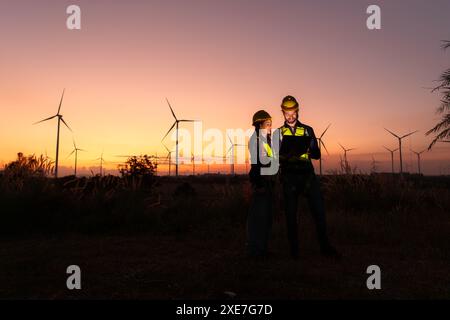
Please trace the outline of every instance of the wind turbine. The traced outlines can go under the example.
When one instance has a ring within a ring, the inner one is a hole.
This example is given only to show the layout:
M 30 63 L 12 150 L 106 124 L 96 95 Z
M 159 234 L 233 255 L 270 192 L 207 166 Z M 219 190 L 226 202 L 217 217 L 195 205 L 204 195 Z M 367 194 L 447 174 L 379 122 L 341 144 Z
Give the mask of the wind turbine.
M 48 157 L 47 151 L 45 148 L 45 158 L 48 159 L 53 160 L 49 155 Z
M 347 152 L 351 151 L 352 150 L 356 149 L 357 148 L 352 148 L 348 149 L 344 148 L 339 142 L 339 144 L 344 151 L 344 163 L 346 172 L 349 172 L 350 170 L 347 159 Z M 342 158 L 341 161 L 342 163 Z
M 329 153 L 322 139 L 324 135 L 328 129 L 331 125 L 331 122 L 322 133 L 318 139 L 317 137 L 317 139 L 319 143 L 319 149 L 321 152 L 321 147 L 323 146 L 329 156 Z M 320 176 L 322 176 L 322 155 L 319 160 L 320 172 Z
M 156 151 L 155 156 L 155 174 L 157 177 L 158 173 L 158 156 Z
M 426 151 L 428 149 L 425 149 L 419 152 L 413 151 L 415 150 L 410 149 L 410 151 L 414 153 L 415 154 L 416 154 L 418 162 L 418 173 L 421 174 L 421 164 L 420 166 L 421 157 L 420 157 L 422 153 Z
M 60 128 L 60 124 L 62 121 L 64 125 L 71 131 L 72 131 L 68 125 L 64 120 L 62 114 L 60 114 L 62 104 L 65 91 L 65 89 L 64 88 L 61 98 L 58 109 L 57 114 L 37 122 L 33 124 L 33 125 L 50 120 L 56 117 L 58 118 L 57 127 L 57 133 L 56 150 L 55 171 L 55 178 L 59 177 L 58 176 L 58 172 L 59 154 L 59 146 Z
M 396 148 L 398 149 L 394 149 L 392 150 L 384 146 L 383 147 L 391 153 L 391 162 L 392 174 L 394 174 L 394 152 L 400 149 Z
M 386 128 L 383 128 L 391 134 L 398 139 L 399 144 L 398 151 L 399 149 L 400 165 L 400 174 L 404 173 L 403 172 L 402 154 L 402 149 L 401 147 L 402 139 L 413 134 L 414 133 L 418 132 L 418 130 L 409 133 L 402 136 L 401 137 L 397 135 L 391 131 Z
M 208 159 L 205 159 L 204 154 L 202 154 L 202 161 L 203 165 L 206 161 L 207 166 L 207 172 L 209 176 L 210 173 L 210 167 L 211 161 L 211 157 L 208 157 Z
M 173 151 L 169 150 L 165 144 L 163 144 L 168 153 L 167 157 L 165 158 L 168 160 L 169 168 L 169 177 L 171 174 L 171 155 Z
M 195 177 L 195 157 L 193 153 L 191 151 L 191 160 L 192 164 L 193 174 Z
M 376 173 L 378 168 L 377 165 L 380 162 L 374 159 L 376 158 L 373 155 L 373 153 L 371 156 L 372 160 L 372 163 L 371 161 L 372 165 L 371 172 Z
M 356 149 L 357 148 L 353 148 L 347 149 L 343 147 L 345 146 L 342 146 L 339 142 L 339 144 L 344 151 L 344 160 L 347 165 L 347 152 L 351 151 Z
M 75 164 L 74 175 L 76 178 L 77 174 L 77 165 L 78 151 L 87 151 L 82 149 L 77 148 L 74 138 L 73 140 L 73 144 L 74 148 L 72 152 L 70 153 L 68 157 L 69 157 L 73 154 L 75 153 Z
M 94 160 L 100 160 L 100 176 L 104 175 L 103 174 L 103 163 L 106 162 L 104 158 L 103 157 L 103 152 L 102 150 L 101 156 L 98 158 Z
M 235 161 L 234 148 L 238 146 L 246 146 L 245 144 L 241 144 L 233 143 L 233 140 L 227 135 L 228 138 L 231 144 L 231 145 L 226 154 L 228 154 L 231 150 L 231 156 L 232 160 L 231 165 L 231 174 L 234 175 L 235 173 Z
M 46 149 L 45 152 L 45 158 L 46 160 L 50 160 L 50 163 L 54 163 L 53 159 L 54 160 L 52 157 L 48 156 L 47 151 Z
M 162 141 L 163 141 L 173 128 L 176 127 L 176 170 L 176 176 L 178 176 L 178 163 L 179 165 L 178 156 L 178 148 L 179 138 L 178 134 L 179 124 L 181 122 L 194 122 L 199 120 L 194 120 L 178 119 L 175 114 L 167 98 L 166 99 L 166 100 L 173 116 L 175 120 L 175 121 L 166 134 L 162 139 Z

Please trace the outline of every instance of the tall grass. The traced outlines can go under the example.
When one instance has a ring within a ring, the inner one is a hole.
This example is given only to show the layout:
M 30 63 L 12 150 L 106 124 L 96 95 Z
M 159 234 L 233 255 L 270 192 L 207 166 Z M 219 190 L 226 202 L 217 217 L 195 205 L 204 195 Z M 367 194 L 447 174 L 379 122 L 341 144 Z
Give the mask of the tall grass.
M 247 176 L 161 177 L 149 176 L 145 179 L 140 175 L 76 177 L 72 176 L 56 179 L 47 177 L 52 171 L 51 163 L 42 157 L 25 157 L 21 155 L 15 163 L 7 166 L 0 178 L 0 235 L 13 234 L 77 232 L 86 233 L 134 232 L 153 232 L 165 234 L 181 234 L 191 232 L 202 234 L 206 237 L 218 237 L 242 232 L 245 223 L 250 195 Z M 419 215 L 431 215 L 437 212 L 448 214 L 450 210 L 450 177 L 428 177 L 412 175 L 403 177 L 380 174 L 362 175 L 352 170 L 333 175 L 323 176 L 321 180 L 327 211 L 344 212 L 353 215 L 369 214 L 390 216 L 400 213 L 409 213 Z M 283 205 L 276 205 L 277 210 L 282 210 Z

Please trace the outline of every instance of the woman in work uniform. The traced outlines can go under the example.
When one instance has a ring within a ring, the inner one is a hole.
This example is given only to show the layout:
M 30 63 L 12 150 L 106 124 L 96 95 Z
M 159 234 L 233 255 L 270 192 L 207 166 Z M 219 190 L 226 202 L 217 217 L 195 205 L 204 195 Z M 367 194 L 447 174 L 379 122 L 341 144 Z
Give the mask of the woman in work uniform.
M 252 186 L 252 192 L 247 221 L 247 254 L 251 257 L 263 257 L 267 255 L 269 237 L 272 224 L 272 198 L 274 182 L 274 175 L 261 175 L 261 168 L 270 166 L 270 160 L 273 156 L 271 145 L 271 134 L 272 118 L 265 110 L 259 110 L 254 114 L 252 123 L 255 128 L 255 131 L 250 138 L 249 143 L 249 148 L 251 159 L 251 168 L 249 174 L 250 181 Z

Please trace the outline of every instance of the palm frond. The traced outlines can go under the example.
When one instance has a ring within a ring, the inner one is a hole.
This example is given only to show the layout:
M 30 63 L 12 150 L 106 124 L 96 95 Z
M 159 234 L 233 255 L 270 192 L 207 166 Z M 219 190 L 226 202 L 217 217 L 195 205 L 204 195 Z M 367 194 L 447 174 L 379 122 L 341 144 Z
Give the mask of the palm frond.
M 433 89 L 432 88 L 432 92 L 439 91 L 441 96 L 440 106 L 436 110 L 436 114 L 442 114 L 441 120 L 432 128 L 425 133 L 426 135 L 435 134 L 435 136 L 428 148 L 429 151 L 435 143 L 439 140 L 446 139 L 450 137 L 450 68 L 442 73 L 438 81 L 440 84 Z M 441 46 L 444 50 L 450 47 L 450 40 L 443 40 Z
M 442 40 L 441 48 L 445 50 L 446 49 L 450 47 L 450 41 L 448 40 Z

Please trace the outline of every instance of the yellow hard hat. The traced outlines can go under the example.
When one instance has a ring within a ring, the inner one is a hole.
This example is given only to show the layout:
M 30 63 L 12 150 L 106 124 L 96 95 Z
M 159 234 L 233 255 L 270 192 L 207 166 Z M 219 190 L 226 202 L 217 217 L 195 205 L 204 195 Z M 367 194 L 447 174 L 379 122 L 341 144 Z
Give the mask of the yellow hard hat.
M 259 110 L 253 115 L 252 122 L 253 122 L 252 125 L 254 125 L 259 122 L 263 122 L 267 120 L 272 119 L 272 118 L 269 113 L 264 110 Z
M 289 96 L 284 97 L 282 101 L 281 107 L 283 111 L 296 111 L 299 109 L 299 105 L 296 99 L 292 96 L 288 95 Z

